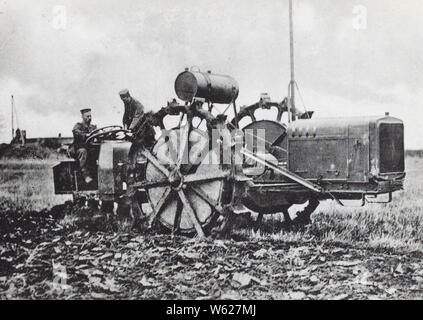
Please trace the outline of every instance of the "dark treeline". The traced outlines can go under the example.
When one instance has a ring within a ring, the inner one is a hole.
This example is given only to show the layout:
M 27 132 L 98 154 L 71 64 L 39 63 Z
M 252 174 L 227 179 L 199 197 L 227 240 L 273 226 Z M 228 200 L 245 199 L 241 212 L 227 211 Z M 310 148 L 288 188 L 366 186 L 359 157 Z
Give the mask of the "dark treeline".
M 423 150 L 406 150 L 405 152 L 405 156 L 408 157 L 416 157 L 423 158 Z

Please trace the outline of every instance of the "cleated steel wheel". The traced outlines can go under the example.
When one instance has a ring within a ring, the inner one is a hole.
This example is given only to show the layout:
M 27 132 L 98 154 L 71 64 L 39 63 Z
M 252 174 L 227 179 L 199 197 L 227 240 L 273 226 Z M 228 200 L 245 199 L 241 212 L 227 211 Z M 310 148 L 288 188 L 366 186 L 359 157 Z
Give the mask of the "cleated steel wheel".
M 139 183 L 137 187 L 145 189 L 152 211 L 148 218 L 149 225 L 158 222 L 173 233 L 190 234 L 195 233 L 200 237 L 204 237 L 211 229 L 216 220 L 216 216 L 223 212 L 223 195 L 226 182 L 230 171 L 225 171 L 219 163 L 220 153 L 214 150 L 209 150 L 208 134 L 198 129 L 189 130 L 189 126 L 184 126 L 179 129 L 170 130 L 156 142 L 151 152 L 145 149 L 140 152 L 147 160 L 144 181 Z
M 272 102 L 262 99 L 257 103 L 249 106 L 241 107 L 240 112 L 231 120 L 231 128 L 243 121 L 244 125 L 242 129 L 244 134 L 244 147 L 253 154 L 260 153 L 261 156 L 269 159 L 274 163 L 285 168 L 287 167 L 288 152 L 287 126 L 281 122 L 283 114 L 288 112 L 288 101 L 286 98 L 280 103 Z M 314 198 L 310 198 L 308 204 L 304 210 L 297 213 L 295 218 L 291 220 L 288 210 L 297 201 L 290 199 L 284 199 L 283 196 L 275 199 L 274 194 L 262 192 L 259 188 L 256 192 L 250 190 L 249 197 L 244 199 L 244 205 L 250 210 L 258 213 L 258 217 L 253 226 L 254 232 L 259 230 L 264 215 L 269 214 L 282 213 L 284 217 L 283 228 L 289 230 L 294 226 L 298 227 L 312 223 L 309 215 L 317 208 L 319 201 Z M 274 179 L 271 170 L 267 171 L 260 170 L 254 171 L 255 162 L 247 159 L 243 164 L 244 174 L 254 177 L 254 181 L 265 183 Z M 256 112 L 259 110 L 268 110 L 272 108 L 276 109 L 277 113 L 268 119 L 256 120 Z M 313 112 L 308 112 L 296 115 L 301 119 L 311 118 Z M 301 200 L 296 199 L 300 203 L 305 202 L 306 198 Z
M 311 224 L 311 215 L 317 208 L 320 202 L 315 198 L 310 198 L 306 207 L 301 211 L 296 213 L 296 217 L 292 221 L 292 225 L 300 227 L 305 226 Z

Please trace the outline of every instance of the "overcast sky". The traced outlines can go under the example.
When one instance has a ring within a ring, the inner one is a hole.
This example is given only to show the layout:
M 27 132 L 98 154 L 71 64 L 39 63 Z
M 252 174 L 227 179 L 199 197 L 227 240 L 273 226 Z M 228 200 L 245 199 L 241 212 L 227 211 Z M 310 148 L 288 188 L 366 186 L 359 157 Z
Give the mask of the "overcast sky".
M 10 114 L 10 95 L 14 94 L 21 128 L 26 129 L 28 137 L 70 135 L 73 124 L 80 120 L 79 110 L 84 107 L 93 107 L 93 122 L 98 125 L 121 124 L 123 105 L 117 93 L 125 87 L 150 110 L 157 110 L 174 96 L 174 79 L 186 67 L 197 66 L 201 69 L 231 75 L 239 81 L 240 91 L 237 105 L 250 104 L 258 100 L 261 92 L 268 92 L 273 100 L 281 101 L 286 95 L 289 78 L 288 0 L 214 0 L 210 1 L 184 0 L 141 1 L 137 0 L 60 0 L 0 0 L 0 117 L 3 127 L 0 133 L 0 142 L 8 142 L 11 137 Z M 383 0 L 294 0 L 296 78 L 308 110 L 315 110 L 315 117 L 340 116 L 382 115 L 386 112 L 405 121 L 406 148 L 423 148 L 422 130 L 423 120 L 423 3 L 417 0 L 391 1 Z

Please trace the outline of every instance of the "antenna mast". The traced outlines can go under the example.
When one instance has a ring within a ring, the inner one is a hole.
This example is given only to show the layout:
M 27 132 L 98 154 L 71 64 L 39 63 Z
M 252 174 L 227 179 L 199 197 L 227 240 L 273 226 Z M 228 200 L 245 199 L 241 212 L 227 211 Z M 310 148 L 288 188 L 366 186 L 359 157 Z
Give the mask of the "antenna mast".
M 12 132 L 12 140 L 14 137 L 14 97 L 15 96 L 11 95 L 11 116 Z
M 294 51 L 293 28 L 293 23 L 292 4 L 292 0 L 289 0 L 289 19 L 290 41 L 290 62 L 291 74 L 291 78 L 288 89 L 289 101 L 289 117 L 288 121 L 294 121 L 296 117 L 295 116 L 296 112 L 295 107 L 295 88 L 294 65 Z

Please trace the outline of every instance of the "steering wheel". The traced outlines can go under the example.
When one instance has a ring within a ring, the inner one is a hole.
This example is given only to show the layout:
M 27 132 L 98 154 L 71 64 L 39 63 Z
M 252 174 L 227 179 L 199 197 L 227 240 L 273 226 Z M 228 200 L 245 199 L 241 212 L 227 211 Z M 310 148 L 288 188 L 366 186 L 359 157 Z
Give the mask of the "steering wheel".
M 86 141 L 87 144 L 97 144 L 103 142 L 101 141 L 110 140 L 126 140 L 128 136 L 127 135 L 130 131 L 124 129 L 120 126 L 119 126 L 113 125 L 115 126 L 109 126 L 97 129 L 91 132 L 87 138 Z

